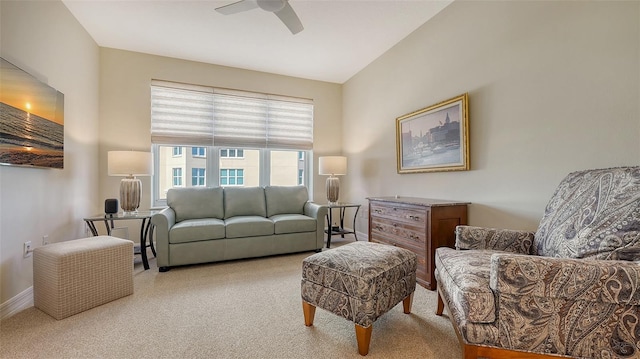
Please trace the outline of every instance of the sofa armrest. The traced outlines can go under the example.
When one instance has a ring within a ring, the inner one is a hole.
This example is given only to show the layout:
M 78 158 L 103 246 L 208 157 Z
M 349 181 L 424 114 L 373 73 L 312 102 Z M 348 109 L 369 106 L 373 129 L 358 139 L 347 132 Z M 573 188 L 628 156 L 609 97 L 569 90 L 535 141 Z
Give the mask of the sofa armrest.
M 154 214 L 151 219 L 151 222 L 155 227 L 156 244 L 155 244 L 157 256 L 156 255 L 158 267 L 165 267 L 169 266 L 169 231 L 176 222 L 176 216 L 174 211 L 171 207 L 167 207 L 158 213 Z
M 491 256 L 491 267 L 490 286 L 497 294 L 508 294 L 521 297 L 557 298 L 568 301 L 595 301 L 612 304 L 634 306 L 640 305 L 640 264 L 624 261 L 575 259 L 544 257 L 528 255 L 518 255 L 507 253 L 496 253 Z
M 534 237 L 534 232 L 504 229 L 488 228 L 469 226 L 457 226 L 455 231 L 456 237 L 456 249 L 477 249 L 496 250 L 524 254 L 529 254 L 531 249 Z
M 306 202 L 304 206 L 304 215 L 311 217 L 316 219 L 317 223 L 316 240 L 316 248 L 320 249 L 324 247 L 324 232 L 325 218 L 327 214 L 328 208 L 326 205 L 322 205 L 312 202 Z

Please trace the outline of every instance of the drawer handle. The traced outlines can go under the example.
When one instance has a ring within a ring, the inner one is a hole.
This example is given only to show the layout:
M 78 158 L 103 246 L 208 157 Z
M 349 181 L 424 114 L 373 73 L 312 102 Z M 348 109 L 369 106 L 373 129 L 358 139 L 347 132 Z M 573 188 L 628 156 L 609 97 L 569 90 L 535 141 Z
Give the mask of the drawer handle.
M 382 210 L 378 209 L 375 209 L 374 212 L 377 213 L 382 213 Z
M 398 227 L 398 224 L 396 223 L 391 224 L 394 226 L 392 227 Z

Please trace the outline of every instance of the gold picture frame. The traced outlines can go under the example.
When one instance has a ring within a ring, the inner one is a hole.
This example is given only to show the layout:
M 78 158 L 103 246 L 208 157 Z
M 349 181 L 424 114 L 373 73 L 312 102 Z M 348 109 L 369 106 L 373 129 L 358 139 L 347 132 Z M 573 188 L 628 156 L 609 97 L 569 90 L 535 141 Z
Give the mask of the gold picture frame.
M 450 171 L 460 171 L 469 170 L 469 156 L 468 93 L 463 94 L 402 116 L 396 119 L 396 136 L 397 170 L 398 174 L 425 172 Z

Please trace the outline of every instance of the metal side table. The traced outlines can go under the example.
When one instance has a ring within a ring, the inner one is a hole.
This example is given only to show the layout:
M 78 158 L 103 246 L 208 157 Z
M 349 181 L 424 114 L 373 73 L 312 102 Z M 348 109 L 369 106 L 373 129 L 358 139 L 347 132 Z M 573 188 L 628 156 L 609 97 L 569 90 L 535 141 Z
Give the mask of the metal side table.
M 153 241 L 153 237 L 154 227 L 151 223 L 151 217 L 160 211 L 142 211 L 138 212 L 122 212 L 111 214 L 101 214 L 84 218 L 84 220 L 94 237 L 99 235 L 95 222 L 104 222 L 108 236 L 114 227 L 114 221 L 123 220 L 141 220 L 139 253 L 138 253 L 136 248 L 135 254 L 141 254 L 143 266 L 145 270 L 149 269 L 148 259 L 147 257 L 146 248 L 150 247 L 155 258 L 156 253 Z
M 357 214 L 361 205 L 352 203 L 342 203 L 339 202 L 335 203 L 331 203 L 324 205 L 328 208 L 328 212 L 326 217 L 328 225 L 325 231 L 327 234 L 327 248 L 330 248 L 331 242 L 331 237 L 334 235 L 340 235 L 343 239 L 345 234 L 353 234 L 356 241 L 358 241 L 355 226 L 356 222 Z M 344 220 L 345 212 L 347 208 L 356 208 L 355 213 L 353 219 L 353 226 L 351 230 L 345 229 L 344 224 Z M 333 209 L 337 209 L 335 208 L 339 209 L 339 215 L 340 217 L 339 226 L 335 227 L 333 225 Z

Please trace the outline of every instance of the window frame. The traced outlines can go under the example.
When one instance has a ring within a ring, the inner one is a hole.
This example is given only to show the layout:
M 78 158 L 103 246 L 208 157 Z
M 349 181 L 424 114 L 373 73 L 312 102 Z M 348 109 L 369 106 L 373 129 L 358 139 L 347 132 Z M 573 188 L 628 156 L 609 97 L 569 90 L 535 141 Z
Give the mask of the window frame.
M 199 167 L 192 167 L 191 170 L 191 186 L 194 187 L 201 187 L 206 186 L 206 166 L 205 168 Z M 194 180 L 197 180 L 198 184 L 194 184 Z M 202 179 L 202 184 L 200 184 L 200 179 Z M 199 173 L 194 174 L 194 171 L 196 171 Z M 202 170 L 202 174 L 200 174 L 200 170 Z
M 244 169 L 238 168 L 220 168 L 219 173 L 219 178 L 220 186 L 231 187 L 239 187 L 244 186 Z M 235 183 L 232 184 L 228 183 L 221 185 L 223 178 L 226 178 L 229 183 L 229 179 L 233 178 Z M 234 171 L 234 175 L 232 176 L 228 174 L 224 177 L 222 175 L 222 171 Z M 238 183 L 238 179 L 242 179 L 242 183 L 240 184 Z M 242 172 L 242 176 L 238 175 L 238 174 L 241 170 Z
M 192 157 L 197 158 L 206 158 L 207 154 L 207 148 L 204 146 L 191 146 L 192 152 Z M 202 149 L 202 155 L 199 150 L 199 149 Z M 198 153 L 193 153 L 196 152 Z
M 184 172 L 182 167 L 172 167 L 172 187 L 184 187 Z M 180 183 L 176 185 L 176 179 L 178 179 Z M 177 176 L 176 173 L 178 170 L 179 174 Z

